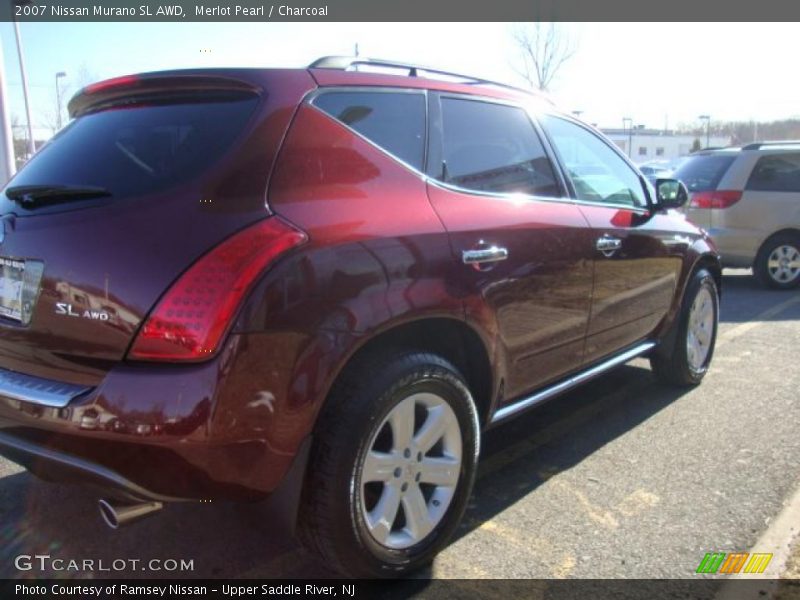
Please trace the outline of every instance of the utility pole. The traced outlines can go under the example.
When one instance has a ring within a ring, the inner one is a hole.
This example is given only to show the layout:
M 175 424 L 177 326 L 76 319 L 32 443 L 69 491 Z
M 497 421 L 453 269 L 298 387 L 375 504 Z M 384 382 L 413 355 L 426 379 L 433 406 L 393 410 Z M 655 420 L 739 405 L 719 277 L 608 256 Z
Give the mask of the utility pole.
M 628 137 L 628 155 L 631 160 L 633 156 L 632 147 L 632 122 L 633 124 L 632 118 L 628 117 L 623 117 L 622 122 L 623 120 L 623 129 L 625 129 L 627 121 Z
M 698 118 L 705 121 L 706 125 L 706 148 L 708 148 L 710 144 L 709 142 L 710 138 L 710 131 L 709 133 L 710 127 L 710 115 L 700 115 Z
M 7 101 L 5 67 L 2 46 L 0 44 L 0 186 L 4 186 L 15 172 L 15 159 L 13 141 L 13 134 L 11 130 Z
M 29 98 L 27 76 L 25 67 L 19 25 L 16 20 L 14 22 L 14 28 L 21 75 L 23 95 L 27 122 L 27 145 L 28 159 L 35 151 L 35 144 L 33 134 L 32 121 Z
M 66 77 L 66 72 L 60 71 L 55 74 L 56 97 L 57 107 L 56 122 L 57 130 L 60 130 L 62 127 L 62 106 L 61 93 L 59 83 L 60 78 Z

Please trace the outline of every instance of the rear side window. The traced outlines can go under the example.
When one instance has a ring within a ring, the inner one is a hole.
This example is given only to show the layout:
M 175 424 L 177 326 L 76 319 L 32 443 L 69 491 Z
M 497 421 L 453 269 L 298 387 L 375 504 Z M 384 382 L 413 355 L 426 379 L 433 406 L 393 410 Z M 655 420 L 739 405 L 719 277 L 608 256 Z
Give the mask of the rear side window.
M 495 103 L 449 98 L 441 98 L 442 122 L 442 159 L 441 180 L 469 190 L 557 197 L 561 195 L 551 164 L 527 114 L 521 108 Z
M 422 93 L 374 92 L 327 92 L 314 99 L 313 104 L 328 114 L 351 128 L 391 154 L 418 170 L 423 169 L 426 113 L 425 108 L 425 97 Z
M 716 190 L 717 186 L 735 158 L 736 154 L 699 155 L 691 157 L 676 170 L 673 177 L 682 181 L 690 191 L 697 192 Z
M 792 192 L 800 192 L 800 152 L 791 154 L 771 155 L 761 157 L 756 164 L 746 185 L 746 190 L 761 191 Z

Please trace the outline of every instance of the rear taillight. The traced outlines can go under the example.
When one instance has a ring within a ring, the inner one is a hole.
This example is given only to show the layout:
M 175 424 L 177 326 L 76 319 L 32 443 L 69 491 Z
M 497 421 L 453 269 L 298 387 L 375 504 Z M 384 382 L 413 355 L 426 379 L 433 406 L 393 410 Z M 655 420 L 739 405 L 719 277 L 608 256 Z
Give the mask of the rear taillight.
M 711 191 L 696 192 L 692 193 L 689 207 L 693 208 L 712 209 L 724 209 L 730 207 L 741 199 L 742 195 L 742 191 L 730 190 L 717 190 Z
M 277 217 L 271 217 L 255 224 L 227 239 L 198 260 L 171 286 L 144 323 L 128 354 L 128 358 L 135 360 L 195 361 L 207 358 L 215 352 L 231 324 L 245 295 L 259 275 L 282 254 L 307 240 L 307 236 L 301 231 Z

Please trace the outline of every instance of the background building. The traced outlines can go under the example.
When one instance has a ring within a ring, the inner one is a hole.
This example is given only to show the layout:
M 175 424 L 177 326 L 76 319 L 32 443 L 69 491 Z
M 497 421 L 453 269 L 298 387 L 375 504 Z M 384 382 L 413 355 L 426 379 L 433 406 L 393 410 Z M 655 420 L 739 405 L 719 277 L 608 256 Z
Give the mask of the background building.
M 627 155 L 637 164 L 661 160 L 668 161 L 688 154 L 694 149 L 709 147 L 722 147 L 731 145 L 731 138 L 726 136 L 710 136 L 706 145 L 706 135 L 697 136 L 686 134 L 680 134 L 670 131 L 634 127 L 630 131 L 626 128 L 602 128 L 603 133 L 607 136 Z

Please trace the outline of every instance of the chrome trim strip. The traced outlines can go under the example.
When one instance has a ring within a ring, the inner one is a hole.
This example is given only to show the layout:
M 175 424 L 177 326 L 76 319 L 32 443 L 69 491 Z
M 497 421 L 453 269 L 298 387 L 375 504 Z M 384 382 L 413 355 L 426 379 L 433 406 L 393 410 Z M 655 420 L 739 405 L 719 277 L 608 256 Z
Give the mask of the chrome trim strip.
M 587 370 L 572 376 L 554 385 L 544 389 L 531 396 L 524 398 L 497 410 L 494 414 L 490 423 L 495 424 L 519 412 L 527 409 L 600 375 L 609 370 L 643 354 L 657 345 L 654 341 L 649 341 L 638 345 Z
M 51 407 L 62 408 L 75 398 L 91 390 L 91 387 L 65 383 L 18 373 L 0 368 L 0 397 Z

